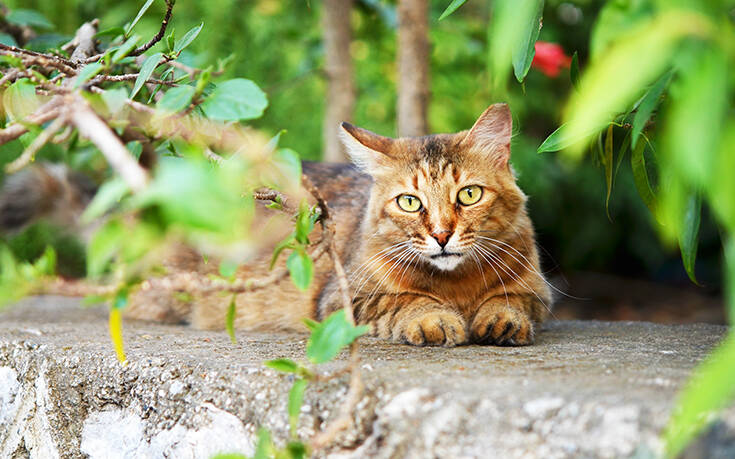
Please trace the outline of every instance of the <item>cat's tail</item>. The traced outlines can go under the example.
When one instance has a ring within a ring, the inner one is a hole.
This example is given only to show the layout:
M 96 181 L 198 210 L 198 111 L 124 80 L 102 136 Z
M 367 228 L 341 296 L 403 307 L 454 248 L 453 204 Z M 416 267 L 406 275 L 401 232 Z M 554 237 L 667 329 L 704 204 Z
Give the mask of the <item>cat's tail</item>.
M 61 227 L 74 230 L 81 230 L 80 217 L 96 192 L 97 187 L 89 178 L 61 164 L 39 163 L 7 176 L 0 190 L 0 234 L 13 234 L 42 219 Z

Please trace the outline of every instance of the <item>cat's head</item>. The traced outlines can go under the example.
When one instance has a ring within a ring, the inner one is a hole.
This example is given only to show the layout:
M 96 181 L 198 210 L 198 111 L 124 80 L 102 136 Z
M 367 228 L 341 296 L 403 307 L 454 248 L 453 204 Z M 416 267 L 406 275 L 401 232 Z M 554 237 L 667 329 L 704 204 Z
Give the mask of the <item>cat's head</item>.
M 471 129 L 454 134 L 441 134 L 415 138 L 387 138 L 346 123 L 342 123 L 342 139 L 355 164 L 374 179 L 371 201 L 372 234 L 365 236 L 378 239 L 386 247 L 401 243 L 410 248 L 413 255 L 444 271 L 450 271 L 477 256 L 473 250 L 482 241 L 481 237 L 497 238 L 510 230 L 516 219 L 524 210 L 525 197 L 517 185 L 509 164 L 512 123 L 510 111 L 506 104 L 496 104 L 489 107 L 479 118 Z

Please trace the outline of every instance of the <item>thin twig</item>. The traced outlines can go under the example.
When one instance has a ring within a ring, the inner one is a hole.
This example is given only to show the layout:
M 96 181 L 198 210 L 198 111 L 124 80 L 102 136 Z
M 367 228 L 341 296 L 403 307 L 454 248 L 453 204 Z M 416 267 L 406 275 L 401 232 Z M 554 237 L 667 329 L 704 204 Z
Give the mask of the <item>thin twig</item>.
M 74 63 L 66 59 L 57 56 L 45 54 L 9 45 L 1 44 L 0 42 L 0 51 L 6 51 L 0 54 L 20 55 L 24 55 L 41 57 L 54 59 L 67 65 L 74 67 L 75 65 Z
M 167 9 L 166 11 L 159 30 L 157 34 L 153 37 L 146 43 L 140 47 L 137 48 L 128 55 L 130 56 L 137 56 L 142 54 L 151 48 L 162 39 L 166 31 L 167 26 L 169 22 L 174 4 L 174 0 L 166 0 Z
M 70 58 L 71 62 L 78 64 L 83 64 L 87 58 L 95 52 L 95 37 L 99 23 L 99 19 L 94 19 L 94 20 L 83 24 L 76 32 L 73 42 L 76 46 Z
M 134 192 L 143 191 L 149 179 L 148 174 L 136 161 L 109 126 L 95 114 L 84 100 L 78 97 L 74 102 L 74 108 L 70 110 L 70 118 L 80 134 L 91 140 L 103 154 L 109 163 Z
M 86 84 L 90 85 L 95 85 L 105 81 L 115 82 L 136 80 L 140 73 L 134 73 L 132 74 L 110 75 L 99 75 L 95 77 Z M 154 84 L 159 84 L 169 86 L 178 86 L 178 84 L 172 81 L 163 80 L 157 79 L 148 79 L 145 83 Z
M 28 163 L 32 161 L 35 155 L 67 122 L 65 116 L 61 115 L 52 121 L 50 125 L 39 134 L 23 152 L 20 156 L 10 163 L 5 166 L 5 171 L 10 174 L 14 173 L 25 167 Z

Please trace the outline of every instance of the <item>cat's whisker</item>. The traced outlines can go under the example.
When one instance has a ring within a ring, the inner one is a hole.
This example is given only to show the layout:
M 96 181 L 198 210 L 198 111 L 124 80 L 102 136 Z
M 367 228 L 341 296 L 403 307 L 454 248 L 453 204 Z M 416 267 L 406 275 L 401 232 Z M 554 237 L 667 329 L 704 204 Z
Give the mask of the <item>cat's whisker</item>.
M 566 293 L 561 290 L 546 280 L 544 276 L 536 270 L 532 263 L 523 254 L 510 244 L 496 239 L 483 236 L 476 236 L 479 238 L 487 241 L 495 248 L 504 252 L 519 263 L 522 266 L 538 276 L 545 284 L 555 291 L 569 298 L 579 300 L 585 300 L 584 298 L 580 298 Z M 511 253 L 506 250 L 502 247 L 497 245 L 497 243 L 503 244 L 514 251 L 524 259 L 527 264 L 523 263 Z
M 510 308 L 510 304 L 507 291 L 505 285 L 505 284 L 502 278 L 492 262 L 492 261 L 487 258 L 483 253 L 484 252 L 479 252 L 480 256 L 482 256 L 491 268 L 495 272 L 498 279 L 500 281 L 505 295 L 506 301 L 507 306 Z
M 397 284 L 399 287 L 403 279 L 403 277 L 407 271 L 412 265 L 416 260 L 420 259 L 421 253 L 422 252 L 416 251 L 415 252 L 412 257 L 409 258 L 407 263 L 402 271 L 398 280 Z M 395 306 L 398 297 L 399 296 L 395 295 L 392 307 Z
M 379 272 L 390 262 L 401 258 L 412 250 L 411 247 L 401 247 L 402 250 L 396 255 L 390 254 L 388 259 L 383 262 L 379 267 L 372 272 L 368 271 L 361 279 L 360 285 L 354 290 L 353 299 L 360 293 L 363 287 L 375 274 Z
M 396 244 L 394 244 L 374 254 L 354 271 L 351 275 L 349 281 L 351 282 L 365 269 L 372 263 L 379 259 L 381 255 L 386 255 L 394 252 L 407 245 L 411 241 L 403 241 Z
M 499 256 L 493 253 L 485 247 L 478 243 L 477 249 L 485 252 L 485 253 L 497 263 L 497 266 L 517 282 L 519 283 L 535 296 L 544 306 L 551 315 L 552 317 L 556 318 L 552 310 L 549 306 L 527 282 L 516 272 Z
M 482 268 L 479 258 L 472 247 L 470 247 L 469 252 L 473 258 L 479 271 L 481 275 L 483 280 L 483 284 L 486 290 L 488 288 L 485 276 L 484 275 L 484 271 Z
M 409 247 L 406 251 L 402 252 L 401 256 L 400 256 L 389 270 L 384 274 L 368 296 L 365 302 L 369 304 L 375 294 L 387 279 L 390 275 L 395 270 L 402 265 L 402 264 L 409 256 L 413 255 L 414 249 Z

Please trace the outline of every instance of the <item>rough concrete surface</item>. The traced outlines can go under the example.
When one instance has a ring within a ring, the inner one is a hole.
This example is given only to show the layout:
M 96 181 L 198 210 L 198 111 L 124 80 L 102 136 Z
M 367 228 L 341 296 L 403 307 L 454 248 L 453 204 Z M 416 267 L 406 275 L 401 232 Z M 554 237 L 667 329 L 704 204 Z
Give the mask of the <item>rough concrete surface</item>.
M 546 324 L 533 347 L 501 347 L 417 348 L 365 338 L 362 346 L 363 368 L 367 390 L 355 413 L 355 425 L 343 434 L 326 456 L 345 458 L 380 457 L 439 458 L 502 457 L 516 458 L 629 457 L 659 449 L 658 434 L 666 421 L 677 392 L 693 368 L 724 335 L 727 327 L 703 324 L 671 326 L 629 322 L 560 321 Z M 0 315 L 0 458 L 147 458 L 206 458 L 219 451 L 252 454 L 257 427 L 266 426 L 280 444 L 288 438 L 287 395 L 292 379 L 262 366 L 264 360 L 281 357 L 303 359 L 306 335 L 240 333 L 234 346 L 224 332 L 197 331 L 187 327 L 125 322 L 125 335 L 129 364 L 122 367 L 116 360 L 107 332 L 105 309 L 82 309 L 77 300 L 47 297 L 28 300 Z M 345 376 L 309 386 L 301 414 L 299 434 L 308 439 L 334 415 L 347 389 Z M 690 454 L 700 457 L 735 457 L 735 407 L 730 407 Z M 323 366 L 326 373 L 339 370 L 344 364 L 343 360 Z

